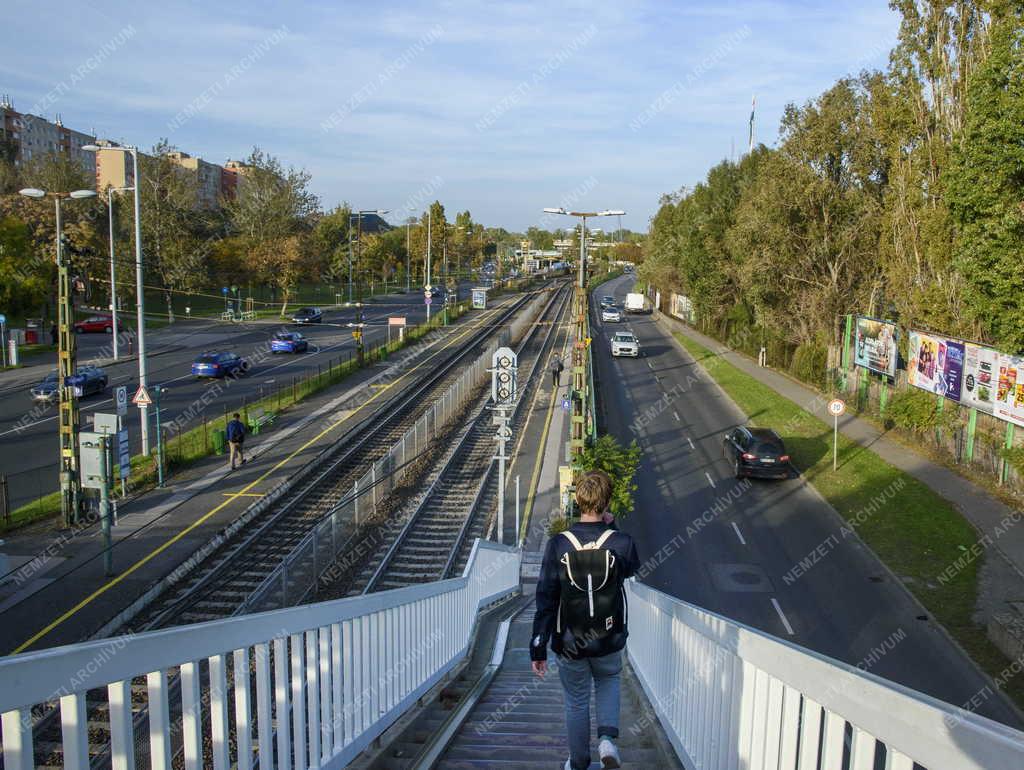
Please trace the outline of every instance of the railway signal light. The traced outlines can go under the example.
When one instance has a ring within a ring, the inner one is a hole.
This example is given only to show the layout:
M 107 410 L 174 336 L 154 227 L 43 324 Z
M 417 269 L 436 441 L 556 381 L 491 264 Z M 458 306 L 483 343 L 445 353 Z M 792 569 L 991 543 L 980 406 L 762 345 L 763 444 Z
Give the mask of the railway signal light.
M 494 403 L 500 405 L 512 404 L 515 400 L 517 389 L 517 357 L 515 352 L 506 346 L 497 349 L 492 357 L 492 383 L 491 396 Z

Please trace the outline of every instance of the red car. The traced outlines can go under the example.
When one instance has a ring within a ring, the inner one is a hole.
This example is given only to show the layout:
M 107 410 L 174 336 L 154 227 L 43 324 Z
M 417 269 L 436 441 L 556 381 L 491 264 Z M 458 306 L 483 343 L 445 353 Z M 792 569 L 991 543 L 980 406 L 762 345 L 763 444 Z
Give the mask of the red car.
M 73 327 L 75 332 L 79 334 L 84 333 L 112 333 L 113 327 L 112 318 L 108 316 L 93 316 L 82 321 L 75 323 Z

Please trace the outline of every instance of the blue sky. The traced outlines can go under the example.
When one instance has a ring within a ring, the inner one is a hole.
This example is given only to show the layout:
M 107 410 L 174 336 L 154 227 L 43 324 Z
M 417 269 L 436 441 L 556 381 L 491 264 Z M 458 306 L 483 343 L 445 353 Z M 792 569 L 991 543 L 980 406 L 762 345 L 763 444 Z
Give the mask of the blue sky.
M 661 195 L 700 180 L 711 165 L 746 146 L 751 94 L 757 93 L 757 139 L 773 144 L 783 106 L 812 98 L 845 74 L 884 65 L 899 23 L 884 0 L 849 3 L 757 0 L 730 2 L 463 3 L 235 2 L 82 2 L 14 0 L 5 14 L 4 55 L 0 61 L 0 92 L 10 94 L 17 109 L 62 115 L 65 125 L 149 147 L 163 136 L 185 151 L 215 162 L 244 157 L 257 144 L 289 165 L 306 168 L 325 208 L 345 200 L 361 208 L 390 208 L 392 221 L 438 197 L 450 212 L 469 209 L 477 221 L 521 230 L 532 224 L 558 226 L 540 215 L 544 205 L 626 209 L 623 226 L 644 231 Z

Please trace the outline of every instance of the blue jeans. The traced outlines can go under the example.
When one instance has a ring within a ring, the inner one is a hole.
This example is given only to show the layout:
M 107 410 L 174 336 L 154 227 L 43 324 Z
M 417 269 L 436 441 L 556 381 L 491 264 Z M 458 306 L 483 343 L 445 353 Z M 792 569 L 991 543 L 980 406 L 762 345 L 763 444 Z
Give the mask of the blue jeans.
M 590 704 L 591 682 L 593 683 L 595 693 L 598 736 L 617 737 L 620 707 L 620 677 L 622 666 L 622 651 L 604 656 L 574 660 L 564 657 L 558 658 L 558 669 L 565 696 L 565 708 L 571 767 L 575 770 L 586 770 L 590 763 Z

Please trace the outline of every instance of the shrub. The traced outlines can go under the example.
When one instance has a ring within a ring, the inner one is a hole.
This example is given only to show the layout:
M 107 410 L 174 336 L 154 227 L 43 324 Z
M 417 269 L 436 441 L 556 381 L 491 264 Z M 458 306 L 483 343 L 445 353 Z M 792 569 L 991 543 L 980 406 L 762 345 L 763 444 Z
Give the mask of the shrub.
M 955 427 L 958 417 L 955 405 L 940 412 L 937 405 L 936 396 L 915 388 L 911 388 L 893 394 L 887 406 L 887 418 L 895 427 L 915 433 L 926 433 L 938 429 L 949 429 Z
M 640 461 L 641 451 L 635 439 L 627 446 L 623 446 L 612 435 L 602 435 L 593 444 L 585 449 L 577 466 L 581 471 L 602 470 L 609 474 L 613 482 L 612 499 L 609 507 L 612 514 L 616 516 L 624 516 L 633 510 L 633 493 L 637 488 L 634 479 Z
M 568 529 L 570 525 L 569 518 L 561 516 L 550 519 L 548 526 L 548 534 L 553 537 Z
M 1003 447 L 1000 451 L 1001 455 L 1018 474 L 1024 477 L 1024 447 L 1015 447 L 1009 448 Z
M 825 387 L 827 378 L 827 348 L 815 342 L 808 342 L 800 345 L 795 350 L 789 370 L 792 375 L 802 381 L 820 387 Z

